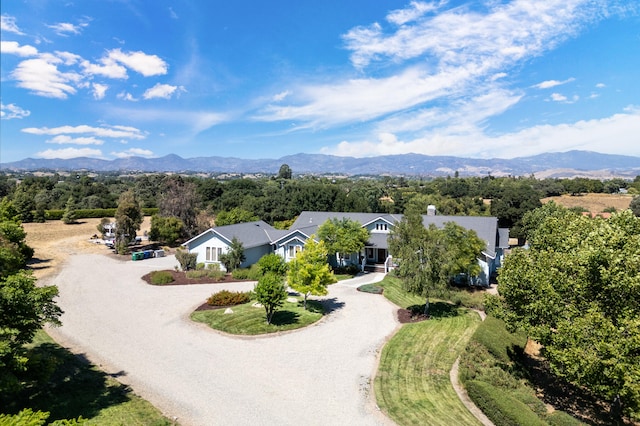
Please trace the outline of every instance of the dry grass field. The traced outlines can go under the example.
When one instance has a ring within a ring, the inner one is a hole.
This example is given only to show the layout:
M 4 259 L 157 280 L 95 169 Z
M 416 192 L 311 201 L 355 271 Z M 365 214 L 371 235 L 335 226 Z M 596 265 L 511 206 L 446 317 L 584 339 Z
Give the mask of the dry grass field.
M 35 250 L 34 262 L 30 265 L 38 279 L 48 278 L 58 272 L 59 268 L 68 256 L 78 253 L 99 253 L 108 254 L 112 252 L 105 247 L 106 246 L 89 241 L 93 235 L 98 234 L 97 227 L 101 219 L 80 219 L 77 224 L 67 225 L 58 220 L 41 223 L 24 223 L 23 226 L 27 234 L 26 243 Z M 146 216 L 139 233 L 150 230 L 150 218 Z
M 633 196 L 631 195 L 609 194 L 598 194 L 594 193 L 575 196 L 566 195 L 545 198 L 540 201 L 544 204 L 551 201 L 568 208 L 577 207 L 581 207 L 594 214 L 601 213 L 608 208 L 613 207 L 618 211 L 628 209 Z

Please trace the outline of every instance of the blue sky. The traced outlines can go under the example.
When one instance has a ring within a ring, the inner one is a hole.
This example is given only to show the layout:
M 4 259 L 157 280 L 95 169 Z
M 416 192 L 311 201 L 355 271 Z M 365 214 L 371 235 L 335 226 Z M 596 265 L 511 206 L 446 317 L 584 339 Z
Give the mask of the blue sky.
M 577 149 L 640 156 L 640 3 L 634 0 L 508 0 L 469 1 L 324 0 L 320 2 L 284 0 L 181 0 L 2 0 L 0 162 L 8 162 L 28 158 L 70 158 L 82 156 L 109 159 L 131 156 L 158 157 L 173 153 L 183 157 L 216 156 L 247 158 L 276 158 L 302 152 L 361 157 L 409 153 L 485 158 L 508 158 Z

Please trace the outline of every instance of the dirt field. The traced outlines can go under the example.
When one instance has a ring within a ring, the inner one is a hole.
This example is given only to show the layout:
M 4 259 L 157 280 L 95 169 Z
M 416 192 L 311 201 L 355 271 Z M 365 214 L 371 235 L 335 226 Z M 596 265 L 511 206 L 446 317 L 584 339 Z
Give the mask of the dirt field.
M 48 221 L 44 223 L 24 223 L 23 227 L 27 233 L 26 241 L 35 251 L 33 263 L 30 265 L 38 279 L 48 278 L 58 272 L 61 264 L 72 254 L 81 253 L 96 253 L 101 254 L 112 253 L 105 246 L 89 241 L 93 235 L 98 234 L 97 227 L 101 219 L 80 219 L 78 224 L 67 225 L 60 221 Z M 141 227 L 140 234 L 150 229 L 150 218 L 146 217 Z
M 631 195 L 609 194 L 586 194 L 577 196 L 565 195 L 554 197 L 543 198 L 541 201 L 544 204 L 552 200 L 557 204 L 561 205 L 568 208 L 577 207 L 582 207 L 595 214 L 601 213 L 606 209 L 613 206 L 617 211 L 628 209 L 633 196 Z

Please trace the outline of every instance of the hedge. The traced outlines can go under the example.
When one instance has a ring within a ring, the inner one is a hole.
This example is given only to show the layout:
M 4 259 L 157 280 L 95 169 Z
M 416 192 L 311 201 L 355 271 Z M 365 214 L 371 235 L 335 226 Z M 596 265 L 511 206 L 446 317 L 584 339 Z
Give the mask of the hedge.
M 114 217 L 117 209 L 115 208 L 110 208 L 108 209 L 81 209 L 75 210 L 75 215 L 76 219 L 93 218 Z M 61 220 L 64 214 L 65 210 L 45 210 L 45 220 Z M 158 213 L 159 209 L 157 208 L 142 208 L 143 216 L 151 216 Z
M 510 426 L 514 425 L 531 426 L 545 426 L 547 423 L 540 419 L 527 405 L 511 396 L 510 392 L 504 390 L 493 386 L 486 382 L 476 380 L 472 380 L 466 383 L 466 389 L 469 396 L 478 407 L 496 426 Z

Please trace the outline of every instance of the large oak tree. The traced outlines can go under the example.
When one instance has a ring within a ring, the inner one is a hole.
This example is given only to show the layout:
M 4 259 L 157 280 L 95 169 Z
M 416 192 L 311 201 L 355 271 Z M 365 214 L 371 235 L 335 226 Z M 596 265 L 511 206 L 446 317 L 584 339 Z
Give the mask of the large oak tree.
M 613 402 L 612 407 L 621 407 L 625 413 L 640 415 L 640 220 L 628 210 L 613 215 L 609 220 L 588 218 L 551 203 L 527 215 L 523 221 L 530 245 L 529 249 L 517 249 L 506 259 L 499 276 L 499 291 L 501 298 L 492 311 L 504 319 L 510 327 L 526 331 L 530 338 L 543 345 L 542 353 L 549 361 L 553 372 Z

